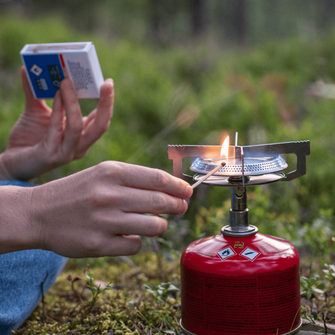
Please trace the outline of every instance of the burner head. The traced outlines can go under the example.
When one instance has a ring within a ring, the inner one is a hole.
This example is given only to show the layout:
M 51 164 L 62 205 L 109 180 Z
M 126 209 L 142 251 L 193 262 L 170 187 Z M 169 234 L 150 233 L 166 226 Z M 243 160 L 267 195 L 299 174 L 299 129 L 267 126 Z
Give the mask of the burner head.
M 204 184 L 223 186 L 249 186 L 270 183 L 280 180 L 287 181 L 300 177 L 306 173 L 306 157 L 310 152 L 310 145 L 309 141 L 303 141 L 299 142 L 289 142 L 249 146 L 229 146 L 228 158 L 221 157 L 221 146 L 168 146 L 168 151 L 169 159 L 173 159 L 173 174 L 179 177 L 190 181 L 199 179 L 224 162 L 227 164 L 207 179 Z M 286 174 L 282 173 L 288 166 L 281 154 L 294 154 L 296 157 L 296 169 L 288 172 Z M 193 177 L 183 173 L 182 166 L 182 160 L 186 157 L 194 157 L 195 159 L 191 165 L 190 170 L 196 173 Z
M 221 230 L 221 234 L 233 237 L 250 236 L 256 234 L 258 230 L 255 226 L 249 225 L 248 220 L 248 215 L 246 187 L 274 182 L 279 180 L 286 181 L 292 180 L 306 174 L 306 157 L 310 152 L 310 144 L 308 140 L 301 142 L 291 142 L 241 147 L 242 146 L 229 146 L 226 152 L 227 158 L 224 158 L 221 154 L 221 147 L 217 146 L 168 146 L 168 157 L 173 160 L 173 174 L 178 177 L 185 179 L 191 182 L 192 179 L 198 181 L 191 186 L 196 185 L 202 182 L 206 184 L 220 186 L 227 186 L 232 188 L 232 206 L 230 212 L 230 225 L 224 226 Z M 296 154 L 296 169 L 285 174 L 281 172 L 288 167 L 285 160 L 280 156 L 283 154 Z M 192 177 L 184 174 L 182 168 L 182 160 L 187 157 L 191 157 L 195 158 L 190 168 L 191 171 L 197 173 Z
M 243 157 L 243 163 L 241 158 L 231 157 L 224 159 L 221 158 L 217 159 L 205 158 L 203 159 L 199 157 L 195 159 L 190 168 L 191 172 L 196 172 L 197 174 L 193 176 L 193 180 L 197 180 L 218 166 L 221 162 L 225 162 L 227 164 L 219 170 L 212 176 L 207 179 L 204 183 L 211 185 L 228 185 L 232 186 L 241 184 L 244 176 L 244 185 L 253 185 L 273 182 L 284 178 L 284 174 L 277 173 L 287 168 L 288 166 L 285 160 L 281 156 L 277 155 L 273 157 Z
M 198 173 L 202 173 L 206 174 L 223 162 L 227 164 L 214 174 L 216 175 L 229 176 L 241 176 L 244 171 L 244 176 L 259 175 L 282 171 L 288 167 L 288 166 L 284 159 L 280 156 L 275 157 L 245 157 L 243 163 L 240 158 L 216 159 L 202 159 L 199 157 L 195 159 L 190 168 L 191 171 Z M 243 165 L 243 172 L 242 169 L 242 165 Z

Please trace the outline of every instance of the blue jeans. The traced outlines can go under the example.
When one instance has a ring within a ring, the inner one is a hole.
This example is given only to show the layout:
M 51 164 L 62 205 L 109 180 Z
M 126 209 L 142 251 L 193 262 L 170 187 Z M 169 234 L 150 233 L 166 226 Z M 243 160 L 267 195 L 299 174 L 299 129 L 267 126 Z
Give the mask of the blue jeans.
M 17 329 L 28 317 L 42 298 L 42 284 L 44 293 L 45 294 L 55 281 L 68 259 L 49 251 L 39 250 L 24 250 L 0 255 L 0 335 L 4 335 L 11 334 L 11 330 Z M 33 187 L 34 185 L 26 182 L 16 181 L 0 181 L 0 186 L 7 185 L 12 185 L 24 187 Z

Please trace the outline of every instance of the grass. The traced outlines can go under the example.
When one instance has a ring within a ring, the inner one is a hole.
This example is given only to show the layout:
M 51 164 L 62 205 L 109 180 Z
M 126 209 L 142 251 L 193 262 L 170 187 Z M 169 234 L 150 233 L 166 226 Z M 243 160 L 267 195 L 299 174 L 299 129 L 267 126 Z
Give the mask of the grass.
M 105 259 L 105 264 L 101 267 L 94 267 L 95 261 L 91 262 L 92 269 L 87 273 L 76 261 L 70 260 L 54 285 L 46 295 L 44 301 L 44 306 L 41 302 L 23 326 L 13 334 L 108 334 L 120 335 L 139 334 L 166 334 L 180 331 L 178 323 L 180 316 L 180 297 L 177 289 L 174 285 L 179 286 L 179 260 L 175 258 L 170 261 L 163 261 L 165 266 L 157 268 L 158 261 L 156 253 L 141 253 L 132 257 L 132 262 L 138 264 L 136 268 L 117 258 Z M 157 289 L 162 277 L 170 284 L 164 284 L 165 289 L 161 292 Z M 94 277 L 100 279 L 95 281 Z M 96 294 L 99 289 L 100 293 Z

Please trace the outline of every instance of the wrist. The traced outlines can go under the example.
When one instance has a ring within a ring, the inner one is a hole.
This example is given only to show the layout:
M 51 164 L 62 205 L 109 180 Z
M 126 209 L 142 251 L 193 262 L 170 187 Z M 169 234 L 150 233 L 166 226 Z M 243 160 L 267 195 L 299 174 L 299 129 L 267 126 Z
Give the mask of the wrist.
M 7 160 L 6 156 L 8 156 L 7 153 L 7 149 L 6 151 L 0 154 L 0 180 L 12 180 L 16 179 L 9 173 L 8 167 L 8 163 L 5 161 Z
M 0 180 L 17 180 L 28 181 L 36 177 L 45 172 L 39 167 L 45 165 L 43 161 L 43 154 L 42 157 L 36 154 L 38 150 L 37 145 L 29 148 L 7 148 L 4 152 L 0 154 Z
M 31 249 L 36 249 L 40 248 L 39 243 L 39 231 L 38 224 L 33 222 L 32 215 L 31 203 L 33 188 L 28 187 L 28 188 L 13 186 L 0 186 L 0 211 L 1 215 L 0 230 L 0 254 L 22 250 Z

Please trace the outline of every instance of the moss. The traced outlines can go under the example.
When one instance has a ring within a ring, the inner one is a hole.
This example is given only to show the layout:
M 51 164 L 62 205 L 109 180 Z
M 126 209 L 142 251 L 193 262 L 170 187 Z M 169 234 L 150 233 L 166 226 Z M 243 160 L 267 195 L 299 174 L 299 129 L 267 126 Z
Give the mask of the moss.
M 125 263 L 115 260 L 109 263 L 110 259 L 106 258 L 104 267 L 92 269 L 92 273 L 100 282 L 93 282 L 97 285 L 107 284 L 112 278 L 113 284 L 113 289 L 100 295 L 88 316 L 83 320 L 83 316 L 88 308 L 92 298 L 92 294 L 86 287 L 86 280 L 83 274 L 84 269 L 79 266 L 76 261 L 70 260 L 66 267 L 53 286 L 45 296 L 44 314 L 41 302 L 22 327 L 13 334 L 17 334 L 108 334 L 113 330 L 113 334 L 133 334 L 150 333 L 163 334 L 165 330 L 179 329 L 178 322 L 180 315 L 180 295 L 174 293 L 164 302 L 157 302 L 154 296 L 143 288 L 143 281 L 152 285 L 158 284 L 162 275 L 178 286 L 175 274 L 179 266 L 179 259 L 170 262 L 163 260 L 163 267 L 158 269 L 156 255 L 152 253 L 141 253 L 131 259 L 141 271 L 138 275 L 132 267 Z M 73 283 L 68 279 L 82 277 Z

